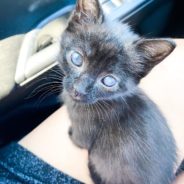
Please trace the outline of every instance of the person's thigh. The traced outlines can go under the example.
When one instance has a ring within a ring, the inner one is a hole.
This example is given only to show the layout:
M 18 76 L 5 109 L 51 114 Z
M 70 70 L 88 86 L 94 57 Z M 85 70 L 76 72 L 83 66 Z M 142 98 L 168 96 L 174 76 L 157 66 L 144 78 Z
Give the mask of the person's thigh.
M 184 173 L 182 173 L 182 174 L 178 176 L 173 184 L 184 184 Z

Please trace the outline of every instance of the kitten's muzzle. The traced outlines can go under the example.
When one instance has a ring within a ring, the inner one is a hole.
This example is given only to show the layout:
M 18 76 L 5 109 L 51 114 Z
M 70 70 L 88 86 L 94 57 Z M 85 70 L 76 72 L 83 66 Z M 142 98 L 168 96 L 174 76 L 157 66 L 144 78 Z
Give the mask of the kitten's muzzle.
M 86 94 L 84 94 L 74 89 L 72 93 L 71 94 L 71 98 L 72 96 L 73 100 L 82 102 L 86 102 L 87 98 Z
M 92 78 L 88 76 L 90 75 L 84 74 L 82 75 L 73 81 L 73 84 L 71 84 L 71 90 L 70 94 L 73 99 L 73 100 L 84 103 L 88 103 L 90 100 L 90 93 L 91 93 L 90 91 L 91 87 L 93 84 L 94 80 L 90 79 Z

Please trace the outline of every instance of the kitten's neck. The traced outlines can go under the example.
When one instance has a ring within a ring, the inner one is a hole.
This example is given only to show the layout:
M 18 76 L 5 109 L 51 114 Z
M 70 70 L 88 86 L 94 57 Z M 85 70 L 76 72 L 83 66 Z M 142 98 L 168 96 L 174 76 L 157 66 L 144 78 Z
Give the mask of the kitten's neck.
M 105 121 L 103 122 L 118 120 L 123 114 L 127 114 L 134 109 L 137 108 L 144 106 L 145 104 L 144 105 L 145 98 L 147 99 L 146 95 L 138 88 L 136 89 L 135 89 L 131 92 L 125 94 L 125 95 L 117 97 L 116 99 L 109 100 L 105 100 L 97 101 L 96 103 L 92 104 L 86 104 L 78 103 L 74 101 L 68 97 L 70 99 L 65 98 L 66 100 L 66 104 L 68 107 L 69 113 L 74 114 L 74 113 L 81 118 L 81 116 L 85 119 L 96 120 Z

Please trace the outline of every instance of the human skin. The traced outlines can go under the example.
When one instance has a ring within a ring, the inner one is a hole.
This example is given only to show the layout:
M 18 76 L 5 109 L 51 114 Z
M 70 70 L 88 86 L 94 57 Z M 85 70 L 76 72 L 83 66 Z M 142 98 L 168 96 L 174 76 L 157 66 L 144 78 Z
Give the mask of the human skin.
M 93 183 L 90 178 L 88 169 L 87 165 L 88 159 L 88 155 L 87 150 L 81 149 L 75 146 L 71 141 L 68 135 L 68 129 L 71 123 L 67 113 L 67 109 L 64 105 L 48 118 L 29 134 L 21 140 L 20 139 L 19 144 L 26 148 L 40 158 L 54 167 L 63 172 L 85 183 L 89 184 Z M 175 40 L 177 44 L 176 49 L 163 61 L 158 65 L 141 81 L 140 86 L 146 93 L 158 106 L 166 118 L 175 138 L 178 149 L 178 161 L 177 165 L 179 165 L 184 157 L 184 142 L 183 144 L 184 136 L 184 68 L 184 40 Z M 179 184 L 184 182 L 184 176 L 181 176 L 176 180 L 174 184 Z
M 183 184 L 184 182 L 184 173 L 183 173 L 178 176 L 173 184 Z

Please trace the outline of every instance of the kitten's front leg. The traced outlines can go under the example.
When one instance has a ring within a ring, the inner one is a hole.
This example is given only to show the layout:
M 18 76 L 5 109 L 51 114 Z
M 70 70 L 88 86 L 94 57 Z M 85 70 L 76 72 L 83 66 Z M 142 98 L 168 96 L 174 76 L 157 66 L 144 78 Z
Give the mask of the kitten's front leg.
M 74 144 L 78 147 L 82 149 L 82 148 L 86 148 L 82 143 L 78 137 L 77 136 L 75 132 L 73 127 L 71 126 L 70 125 L 68 132 L 70 138 Z
M 94 167 L 91 162 L 89 158 L 88 165 L 88 166 L 90 173 L 90 175 L 92 179 L 95 184 L 104 184 L 104 182 L 102 182 L 102 180 L 98 173 L 96 172 Z

